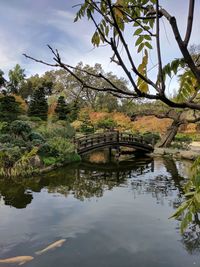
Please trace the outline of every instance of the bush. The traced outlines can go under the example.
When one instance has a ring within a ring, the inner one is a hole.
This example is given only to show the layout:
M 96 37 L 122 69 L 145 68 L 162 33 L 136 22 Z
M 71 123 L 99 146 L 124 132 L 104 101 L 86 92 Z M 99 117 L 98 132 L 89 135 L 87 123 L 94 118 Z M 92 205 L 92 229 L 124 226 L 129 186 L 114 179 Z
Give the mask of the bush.
M 117 125 L 117 123 L 111 118 L 107 118 L 100 120 L 97 125 L 98 128 L 108 129 L 112 129 L 116 127 Z
M 160 139 L 160 135 L 157 133 L 147 132 L 142 135 L 142 136 L 145 141 L 150 144 L 157 143 Z
M 18 120 L 11 122 L 9 129 L 10 127 L 10 133 L 15 135 L 16 136 L 21 136 L 24 138 L 22 139 L 27 139 L 28 134 L 30 134 L 31 130 L 31 128 L 26 122 Z
M 28 137 L 30 141 L 39 140 L 41 140 L 43 143 L 45 141 L 44 137 L 39 133 L 35 132 L 31 132 Z
M 40 117 L 36 117 L 32 116 L 33 117 L 28 117 L 30 121 L 35 122 L 39 122 L 43 121 Z
M 20 147 L 27 147 L 27 142 L 22 139 L 15 139 L 10 142 L 15 146 Z
M 70 155 L 74 153 L 74 145 L 68 141 L 64 138 L 60 137 L 56 137 L 49 140 L 48 142 L 50 146 L 50 147 L 57 151 L 58 155 L 59 161 L 64 162 L 66 160 L 68 160 Z
M 26 115 L 20 115 L 19 117 L 18 115 L 18 120 L 25 121 L 30 121 L 30 118 Z
M 42 157 L 47 157 L 58 156 L 58 152 L 47 143 L 46 143 L 42 145 L 41 145 L 38 150 L 38 155 Z
M 1 134 L 0 137 L 0 143 L 9 143 L 13 140 L 12 139 L 11 135 L 7 134 Z
M 44 165 L 48 166 L 53 165 L 57 162 L 57 159 L 54 157 L 43 157 L 42 160 L 44 164 Z
M 174 141 L 176 142 L 187 143 L 188 143 L 188 144 L 192 142 L 192 138 L 187 135 L 181 134 L 177 134 L 175 137 Z
M 1 172 L 0 172 L 2 175 L 2 171 L 6 171 L 13 166 L 16 161 L 19 160 L 22 154 L 20 148 L 18 147 L 14 147 L 10 148 L 4 149 L 0 151 L 0 166 Z
M 32 145 L 35 146 L 39 146 L 43 144 L 43 141 L 40 139 L 35 139 L 32 141 Z
M 185 150 L 189 149 L 189 146 L 192 141 L 192 138 L 190 136 L 182 134 L 177 134 L 175 137 L 175 138 L 171 146 L 174 148 L 179 149 L 187 149 Z
M 45 125 L 40 126 L 37 130 L 45 139 L 49 139 L 60 136 L 58 137 L 67 138 L 65 139 L 71 138 L 75 135 L 75 131 L 74 129 L 69 123 L 64 126 L 58 123 L 55 124 Z

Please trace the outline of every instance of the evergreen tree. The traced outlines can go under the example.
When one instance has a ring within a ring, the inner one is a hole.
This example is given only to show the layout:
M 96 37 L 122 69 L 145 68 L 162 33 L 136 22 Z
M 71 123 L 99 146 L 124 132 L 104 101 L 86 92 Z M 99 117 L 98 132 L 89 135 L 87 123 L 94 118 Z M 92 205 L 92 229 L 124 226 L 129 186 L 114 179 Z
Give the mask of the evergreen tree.
M 7 90 L 11 93 L 17 94 L 19 91 L 19 89 L 24 80 L 26 76 L 25 74 L 25 70 L 21 68 L 21 67 L 18 63 L 14 68 L 13 70 L 10 70 L 8 74 L 9 78 L 9 84 Z
M 48 105 L 47 100 L 45 96 L 45 92 L 43 88 L 38 88 L 40 89 L 35 90 L 32 96 L 29 106 L 28 111 L 28 115 L 31 116 L 38 117 L 42 119 L 42 120 L 46 120 L 47 119 L 48 109 Z
M 66 116 L 69 112 L 69 109 L 65 101 L 64 96 L 60 96 L 58 99 L 57 104 L 55 111 L 57 113 L 59 120 L 64 120 L 68 117 Z
M 6 95 L 1 97 L 0 98 L 0 121 L 11 121 L 16 120 L 18 116 L 20 113 L 20 109 L 19 105 L 20 105 L 16 100 L 14 96 Z

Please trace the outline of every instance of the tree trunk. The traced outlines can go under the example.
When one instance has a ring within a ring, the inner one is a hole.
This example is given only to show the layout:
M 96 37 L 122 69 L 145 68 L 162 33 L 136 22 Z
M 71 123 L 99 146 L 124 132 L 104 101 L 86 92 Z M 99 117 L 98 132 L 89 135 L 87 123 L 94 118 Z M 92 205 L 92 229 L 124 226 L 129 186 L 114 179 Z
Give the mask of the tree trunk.
M 164 134 L 161 138 L 160 142 L 156 145 L 159 147 L 168 147 L 172 144 L 171 143 L 176 135 L 178 131 L 180 125 L 180 121 L 174 120 L 170 127 L 168 127 L 166 134 Z

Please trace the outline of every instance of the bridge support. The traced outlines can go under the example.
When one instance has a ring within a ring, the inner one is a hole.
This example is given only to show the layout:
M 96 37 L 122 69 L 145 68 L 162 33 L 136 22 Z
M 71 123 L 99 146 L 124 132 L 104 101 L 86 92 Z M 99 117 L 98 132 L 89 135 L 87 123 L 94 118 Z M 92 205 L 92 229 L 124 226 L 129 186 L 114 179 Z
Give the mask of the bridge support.
M 112 153 L 112 147 L 109 147 L 109 161 L 111 161 Z

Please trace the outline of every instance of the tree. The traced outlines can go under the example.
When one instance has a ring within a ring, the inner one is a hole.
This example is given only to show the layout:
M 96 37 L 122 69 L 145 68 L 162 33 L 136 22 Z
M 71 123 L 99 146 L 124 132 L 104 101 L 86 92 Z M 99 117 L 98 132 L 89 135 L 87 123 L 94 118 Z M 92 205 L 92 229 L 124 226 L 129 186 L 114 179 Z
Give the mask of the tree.
M 66 115 L 70 112 L 66 103 L 65 100 L 64 96 L 60 96 L 58 99 L 57 104 L 55 111 L 57 113 L 59 120 L 66 120 L 67 116 Z
M 49 77 L 46 73 L 44 75 L 40 76 L 37 74 L 28 78 L 29 79 L 23 80 L 23 81 L 20 86 L 19 89 L 18 93 L 25 99 L 26 99 L 33 94 L 33 92 L 39 88 L 43 88 L 45 92 L 46 95 L 50 95 L 52 91 L 53 83 L 55 83 L 53 79 L 53 77 Z
M 195 0 L 189 0 L 187 28 L 183 38 L 177 25 L 176 18 L 159 5 L 159 0 L 128 0 L 124 1 L 120 0 L 113 1 L 109 0 L 91 1 L 85 0 L 77 13 L 75 21 L 87 16 L 88 20 L 92 22 L 96 28 L 92 40 L 93 45 L 97 47 L 102 43 L 110 47 L 113 53 L 111 57 L 111 61 L 121 68 L 124 72 L 130 83 L 130 90 L 125 90 L 108 80 L 106 76 L 102 73 L 96 74 L 73 67 L 63 62 L 58 51 L 53 49 L 49 46 L 54 56 L 55 64 L 52 64 L 26 56 L 30 58 L 47 65 L 63 68 L 77 79 L 84 88 L 111 93 L 119 97 L 143 98 L 159 100 L 173 108 L 187 108 L 200 110 L 200 104 L 197 102 L 196 93 L 199 89 L 200 79 L 200 70 L 199 66 L 190 53 L 188 46 L 193 25 L 194 7 Z M 171 100 L 166 94 L 166 78 L 174 74 L 176 75 L 180 69 L 184 71 L 185 67 L 189 69 L 193 77 L 196 81 L 195 93 L 191 92 L 190 97 L 185 101 Z M 170 61 L 167 65 L 163 65 L 161 45 L 160 22 L 161 18 L 165 18 L 174 33 L 174 41 L 178 46 L 183 57 Z M 153 67 L 157 69 L 157 74 L 150 78 L 148 71 L 150 67 L 149 54 L 151 49 L 157 56 L 157 64 Z M 81 77 L 76 74 L 77 69 L 89 77 L 94 77 L 106 83 L 106 86 L 99 86 L 100 82 L 97 85 L 91 84 Z M 133 41 L 130 37 L 130 34 L 126 34 L 125 29 L 130 25 L 133 32 Z M 141 62 L 138 66 L 135 55 L 138 54 L 137 59 L 141 57 Z M 135 47 L 131 47 L 133 43 Z
M 9 78 L 8 88 L 7 86 L 7 88 L 10 93 L 15 93 L 16 95 L 19 91 L 20 87 L 26 76 L 25 74 L 25 70 L 21 68 L 19 64 L 16 64 L 16 65 L 13 70 L 10 70 L 8 74 Z
M 47 100 L 45 96 L 44 88 L 40 88 L 36 90 L 35 90 L 30 101 L 28 109 L 28 114 L 29 116 L 33 116 L 41 118 L 42 120 L 46 120 L 47 118 L 48 109 L 48 105 Z
M 17 102 L 16 101 L 14 96 L 8 95 L 3 95 L 5 96 L 0 96 L 0 121 L 7 121 L 9 122 L 17 119 L 18 115 L 20 115 L 21 112 L 19 103 Z
M 0 90 L 1 88 L 1 87 L 5 86 L 5 82 L 6 82 L 5 78 L 3 77 L 4 73 L 0 68 Z

